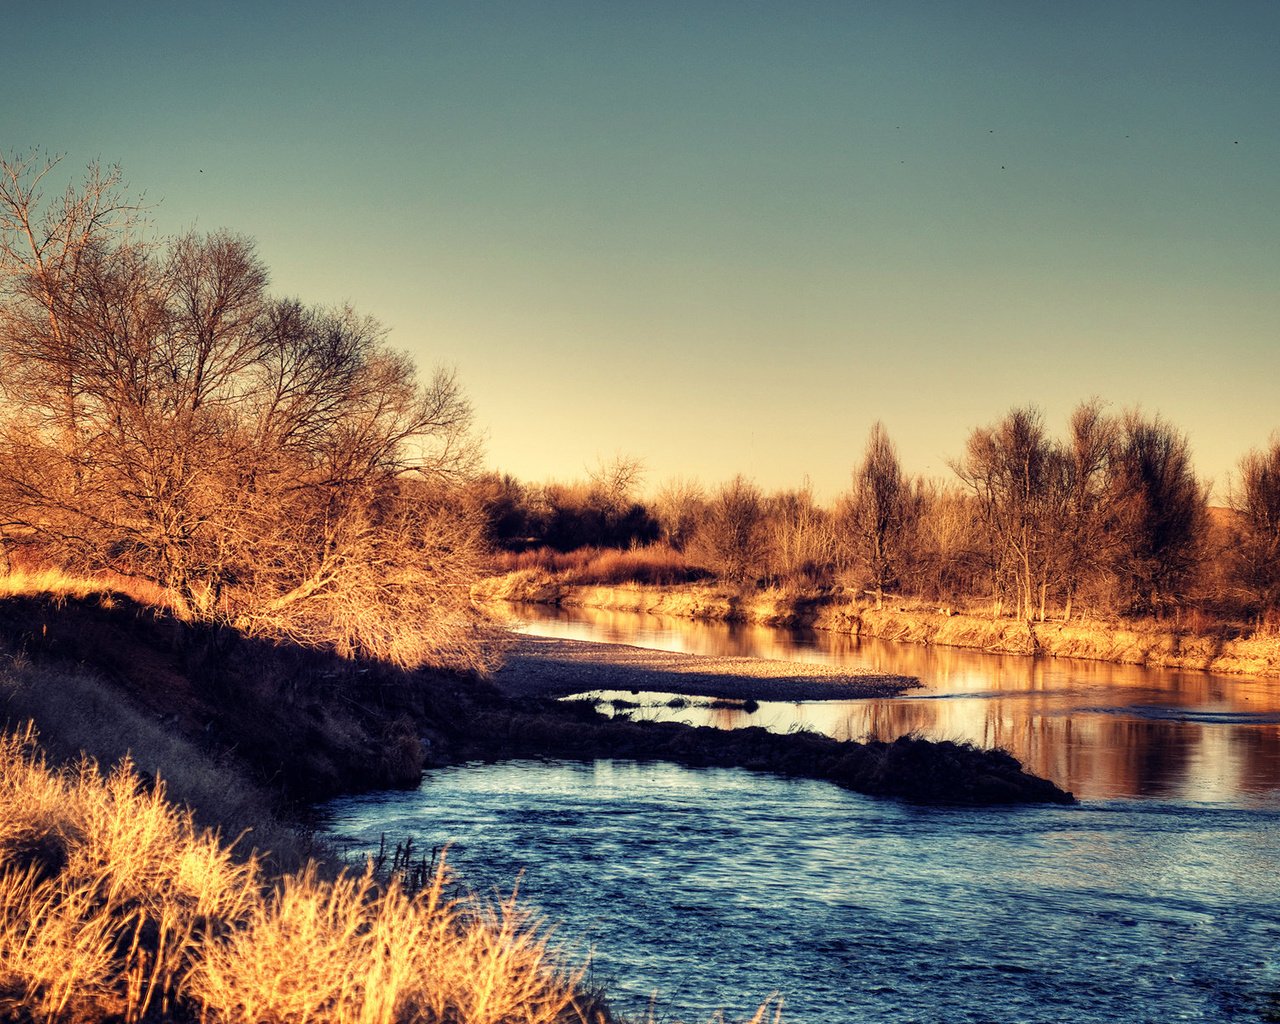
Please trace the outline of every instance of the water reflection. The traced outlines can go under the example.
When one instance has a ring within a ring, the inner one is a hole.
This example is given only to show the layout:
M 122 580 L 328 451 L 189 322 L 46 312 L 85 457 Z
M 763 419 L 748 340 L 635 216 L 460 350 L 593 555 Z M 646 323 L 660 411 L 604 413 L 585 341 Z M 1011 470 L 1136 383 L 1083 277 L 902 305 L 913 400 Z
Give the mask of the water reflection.
M 968 650 L 893 643 L 822 632 L 686 620 L 639 613 L 519 605 L 509 612 L 518 630 L 537 635 L 622 643 L 686 652 L 834 663 L 919 677 L 925 688 L 898 699 L 763 705 L 754 715 L 728 709 L 650 707 L 643 714 L 729 728 L 758 724 L 774 729 L 808 728 L 841 738 L 892 737 L 912 732 L 933 738 L 961 739 L 1009 749 L 1030 768 L 1085 798 L 1150 797 L 1175 800 L 1280 804 L 1280 681 L 1215 676 L 1208 673 L 1144 668 L 1068 659 L 1039 659 L 994 655 Z

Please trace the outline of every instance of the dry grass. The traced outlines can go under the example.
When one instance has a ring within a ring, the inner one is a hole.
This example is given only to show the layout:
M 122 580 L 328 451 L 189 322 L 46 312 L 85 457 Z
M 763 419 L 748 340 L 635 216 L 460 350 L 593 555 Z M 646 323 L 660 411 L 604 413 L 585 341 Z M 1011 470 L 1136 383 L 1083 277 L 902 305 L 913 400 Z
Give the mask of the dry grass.
M 69 576 L 60 570 L 47 568 L 43 569 L 17 569 L 0 576 L 0 596 L 27 596 L 35 594 L 51 594 L 59 596 L 83 598 L 95 594 L 105 593 L 107 588 L 97 581 L 85 578 Z
M 426 890 L 410 897 L 395 882 L 379 887 L 368 873 L 324 882 L 310 868 L 282 880 L 268 899 L 257 902 L 241 926 L 207 945 L 189 979 L 190 992 L 213 1021 L 229 1024 L 318 1020 L 340 1024 L 387 1024 L 403 1020 L 533 1024 L 569 1019 L 577 997 L 578 974 L 565 974 L 550 958 L 545 941 L 510 900 L 493 911 L 472 911 L 444 897 L 446 875 L 442 866 Z
M 162 783 L 146 788 L 127 761 L 104 778 L 90 760 L 62 773 L 47 768 L 29 729 L 0 738 L 0 1018 L 46 1022 L 118 1019 L 130 1022 L 160 1017 L 218 1022 L 344 1022 L 447 1021 L 462 1024 L 536 1023 L 569 1019 L 578 995 L 577 976 L 560 970 L 538 928 L 510 901 L 488 910 L 446 900 L 443 866 L 423 893 L 408 895 L 395 883 L 379 886 L 368 873 L 323 880 L 313 864 L 267 887 L 257 859 L 237 861 L 216 834 L 196 828 L 189 813 L 168 803 Z
M 705 578 L 709 575 L 705 570 L 689 562 L 684 554 L 667 545 L 657 544 L 633 549 L 620 549 L 587 547 L 561 553 L 547 547 L 519 553 L 501 553 L 495 557 L 495 570 L 505 573 L 527 570 L 535 570 L 555 575 L 560 582 L 571 585 L 616 585 L 630 583 L 661 585 L 673 585 Z
M 196 829 L 189 813 L 168 804 L 161 782 L 146 790 L 127 761 L 103 779 L 93 761 L 83 760 L 75 769 L 57 773 L 49 770 L 35 748 L 32 729 L 0 737 L 0 1013 L 19 1020 L 43 1021 L 142 1020 L 152 1011 L 167 1015 L 182 998 L 180 988 L 201 940 L 223 923 L 240 919 L 257 896 L 259 884 L 257 861 L 237 862 L 215 834 Z
M 0 575 L 0 598 L 7 597 L 46 595 L 67 599 L 98 596 L 107 607 L 114 595 L 124 595 L 142 604 L 157 608 L 172 609 L 172 604 L 164 589 L 151 582 L 126 577 L 116 573 L 104 573 L 91 577 L 71 575 L 58 568 L 17 565 L 8 572 Z
M 565 970 L 548 944 L 547 932 L 510 898 L 494 906 L 447 896 L 449 879 L 443 862 L 422 891 L 408 894 L 395 879 L 379 884 L 370 871 L 324 879 L 314 864 L 270 883 L 257 858 L 237 859 L 216 834 L 196 827 L 189 812 L 169 804 L 162 781 L 145 786 L 127 760 L 106 776 L 87 758 L 72 769 L 53 771 L 46 765 L 31 727 L 0 736 L 0 1019 L 42 1024 L 161 1020 L 210 1024 L 386 1024 L 593 1024 L 610 1019 L 582 997 L 581 972 Z M 762 1024 L 772 1004 L 752 1018 Z

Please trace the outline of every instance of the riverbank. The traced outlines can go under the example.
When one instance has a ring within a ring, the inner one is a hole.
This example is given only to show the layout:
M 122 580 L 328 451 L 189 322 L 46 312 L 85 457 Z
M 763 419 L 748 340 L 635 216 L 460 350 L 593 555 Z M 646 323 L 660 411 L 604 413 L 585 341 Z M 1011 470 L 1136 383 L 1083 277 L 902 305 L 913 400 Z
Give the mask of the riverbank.
M 893 797 L 920 804 L 983 806 L 1025 803 L 1074 803 L 1072 794 L 1029 772 L 1007 751 L 978 748 L 970 744 L 902 736 L 890 741 L 849 741 L 809 732 L 778 734 L 756 727 L 727 730 L 676 723 L 605 717 L 591 702 L 549 699 L 592 690 L 623 690 L 674 693 L 739 701 L 885 698 L 919 686 L 919 680 L 906 676 L 853 672 L 835 666 L 654 651 L 623 645 L 523 637 L 515 639 L 507 653 L 507 666 L 492 679 L 499 693 L 472 701 L 467 713 L 470 731 L 451 737 L 456 757 L 484 760 L 549 756 L 573 760 L 613 759 L 669 762 L 689 767 L 731 767 L 827 781 L 866 795 Z
M 316 869 L 304 822 L 307 806 L 324 796 L 419 784 L 424 766 L 521 757 L 667 761 L 693 767 L 727 767 L 824 780 L 859 792 L 930 804 L 1072 803 L 1072 797 L 1001 751 L 913 738 L 852 743 L 814 734 L 778 735 L 759 728 L 728 730 L 610 719 L 588 704 L 530 696 L 613 671 L 631 679 L 681 676 L 703 693 L 716 677 L 763 695 L 771 687 L 854 688 L 883 695 L 910 685 L 910 679 L 768 667 L 756 678 L 742 677 L 735 659 L 669 660 L 615 650 L 613 665 L 590 645 L 516 646 L 508 684 L 359 663 L 178 621 L 163 611 L 108 593 L 13 596 L 0 601 L 0 717 L 12 728 L 31 720 L 62 769 L 48 772 L 28 733 L 11 734 L 0 762 L 0 919 L 20 923 L 0 936 L 0 1017 L 32 1022 L 64 1019 L 74 997 L 74 1020 L 141 1019 L 159 1005 L 166 1020 L 236 1023 L 288 1016 L 274 1003 L 287 976 L 287 998 L 311 991 L 315 1019 L 400 1020 L 407 1005 L 419 1020 L 609 1024 L 603 1001 L 545 956 L 545 944 L 513 902 L 462 914 L 471 938 L 455 946 L 454 918 L 438 916 L 439 886 L 421 907 L 395 889 L 342 873 L 334 862 Z M 422 981 L 403 1004 L 372 1009 L 391 983 L 380 971 Z M 496 980 L 511 995 L 510 1014 L 471 1013 L 494 998 Z M 66 954 L 86 934 L 99 954 L 82 963 Z M 439 960 L 457 959 L 457 981 L 440 988 Z M 406 955 L 392 963 L 370 936 L 383 936 Z M 107 783 L 89 757 L 101 765 L 124 764 Z M 427 931 L 446 941 L 438 949 L 420 941 Z M 245 836 L 226 844 L 208 829 Z M 343 1015 L 324 1016 L 335 1000 L 343 1001 Z M 206 863 L 222 874 L 194 879 Z
M 1223 633 L 1204 633 L 1156 622 L 1031 622 L 910 605 L 872 607 L 841 590 L 796 593 L 778 590 L 737 589 L 715 584 L 586 586 L 564 584 L 546 573 L 526 570 L 483 580 L 472 591 L 477 603 L 524 602 L 655 614 L 682 618 L 810 628 L 897 642 L 965 648 L 996 654 L 1077 658 L 1106 662 L 1260 676 L 1280 676 L 1280 636 L 1230 636 Z
M 674 723 L 628 723 L 547 698 L 588 689 L 682 689 L 692 695 L 791 700 L 892 695 L 915 684 L 905 677 L 855 675 L 829 667 L 655 654 L 631 648 L 515 641 L 508 670 L 495 681 L 349 661 L 324 652 L 265 642 L 211 626 L 193 625 L 115 594 L 77 597 L 37 595 L 0 600 L 0 678 L 0 712 L 12 723 L 33 719 L 57 758 L 72 761 L 81 750 L 109 765 L 129 751 L 142 772 L 166 776 L 175 795 L 195 808 L 200 822 L 233 834 L 252 828 L 247 844 L 262 846 L 257 817 L 305 818 L 309 805 L 342 793 L 417 786 L 426 767 L 516 756 L 672 760 L 683 764 L 732 766 L 825 778 L 864 792 L 924 802 L 963 803 L 1070 800 L 1070 795 L 1026 772 L 1005 753 L 914 741 L 911 759 L 880 746 L 785 736 L 753 737 L 758 730 L 697 729 Z M 219 797 L 241 791 L 256 797 L 242 806 Z M 281 859 L 290 868 L 308 852 L 301 847 Z

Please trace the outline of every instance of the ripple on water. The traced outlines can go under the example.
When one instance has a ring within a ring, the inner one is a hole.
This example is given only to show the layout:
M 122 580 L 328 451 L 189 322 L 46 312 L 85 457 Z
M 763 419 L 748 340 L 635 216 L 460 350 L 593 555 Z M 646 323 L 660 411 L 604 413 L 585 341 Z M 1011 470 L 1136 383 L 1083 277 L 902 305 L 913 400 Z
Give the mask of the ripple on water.
M 659 1016 L 703 1020 L 716 1008 L 745 1017 L 773 990 L 783 993 L 789 1022 L 909 1020 L 988 1021 L 1256 1019 L 1259 993 L 1280 989 L 1280 968 L 1274 959 L 1280 921 L 1280 811 L 1131 802 L 1015 810 L 927 809 L 865 798 L 822 783 L 719 770 L 605 761 L 589 765 L 537 761 L 468 766 L 429 772 L 420 791 L 347 799 L 330 804 L 333 832 L 373 849 L 381 836 L 415 835 L 420 847 L 450 842 L 453 866 L 478 891 L 508 890 L 519 875 L 522 898 L 551 919 L 580 956 L 593 949 L 593 973 L 626 1011 L 641 1012 L 655 995 Z

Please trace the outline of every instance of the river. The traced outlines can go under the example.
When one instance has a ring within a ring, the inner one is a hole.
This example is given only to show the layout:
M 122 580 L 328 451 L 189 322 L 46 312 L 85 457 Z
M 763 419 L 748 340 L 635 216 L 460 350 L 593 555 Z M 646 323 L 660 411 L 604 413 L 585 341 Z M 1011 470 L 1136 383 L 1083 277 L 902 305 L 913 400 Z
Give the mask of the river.
M 519 605 L 516 629 L 535 635 L 603 641 L 695 653 L 827 662 L 920 678 L 923 686 L 896 699 L 817 702 L 765 706 L 752 715 L 730 709 L 669 708 L 666 697 L 650 698 L 636 714 L 730 727 L 755 724 L 781 730 L 802 726 L 845 739 L 890 738 L 914 731 L 930 738 L 968 740 L 982 746 L 1006 747 L 1032 771 L 1087 799 L 1152 797 L 1182 801 L 1275 803 L 1280 793 L 1280 680 L 1263 680 L 1087 661 L 993 655 L 971 650 L 863 639 L 822 631 L 781 629 L 724 622 L 699 622 L 639 613 Z
M 331 830 L 359 851 L 412 833 L 422 845 L 451 843 L 450 860 L 469 885 L 481 892 L 503 891 L 519 876 L 522 899 L 558 925 L 572 957 L 591 957 L 592 973 L 625 1012 L 693 1023 L 723 1007 L 730 1020 L 745 1018 L 773 991 L 782 994 L 785 1021 L 1099 1021 L 1257 1020 L 1280 1014 L 1280 897 L 1280 771 L 1276 683 L 1075 662 L 1045 662 L 791 632 L 620 614 L 535 608 L 522 611 L 524 630 L 546 635 L 765 657 L 835 659 L 921 677 L 924 689 L 892 701 L 762 707 L 756 714 L 653 705 L 638 714 L 713 717 L 726 728 L 772 716 L 777 729 L 796 721 L 843 736 L 910 730 L 1001 744 L 1082 797 L 1081 806 L 987 810 L 919 808 L 847 792 L 828 784 L 734 771 L 605 761 L 590 764 L 520 761 L 432 770 L 418 791 L 346 799 L 330 804 Z

